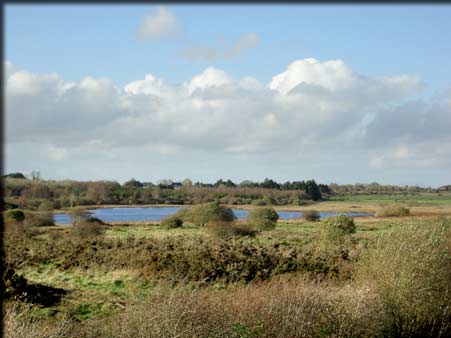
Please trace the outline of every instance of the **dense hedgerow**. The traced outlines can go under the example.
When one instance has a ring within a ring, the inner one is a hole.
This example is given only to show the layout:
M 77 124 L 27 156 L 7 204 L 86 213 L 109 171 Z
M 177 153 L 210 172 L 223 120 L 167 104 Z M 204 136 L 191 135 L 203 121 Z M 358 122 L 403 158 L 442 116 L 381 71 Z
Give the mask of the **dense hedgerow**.
M 140 238 L 110 239 L 102 237 L 86 237 L 72 236 L 69 232 L 51 239 L 38 236 L 32 239 L 12 232 L 5 242 L 6 261 L 17 267 L 35 265 L 51 262 L 59 269 L 68 269 L 74 267 L 94 268 L 107 271 L 117 269 L 133 269 L 142 270 L 143 276 L 167 279 L 177 282 L 185 280 L 208 282 L 219 280 L 227 282 L 240 281 L 265 280 L 282 273 L 300 271 L 334 276 L 338 274 L 342 265 L 347 263 L 340 257 L 331 255 L 326 252 L 319 252 L 313 247 L 304 247 L 285 249 L 281 246 L 266 245 L 252 242 L 248 240 L 228 238 L 224 240 L 216 237 L 211 238 L 184 236 L 183 235 L 157 238 Z

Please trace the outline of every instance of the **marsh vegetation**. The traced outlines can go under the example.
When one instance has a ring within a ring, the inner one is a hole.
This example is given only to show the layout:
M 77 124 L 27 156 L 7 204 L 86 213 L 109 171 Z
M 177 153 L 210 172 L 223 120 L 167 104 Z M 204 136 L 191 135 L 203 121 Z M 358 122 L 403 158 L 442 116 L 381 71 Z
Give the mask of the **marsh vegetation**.
M 2 274 L 7 296 L 4 303 L 5 335 L 9 337 L 330 337 L 448 337 L 451 332 L 451 209 L 441 204 L 413 206 L 392 202 L 371 204 L 372 211 L 384 210 L 380 216 L 353 218 L 342 215 L 318 220 L 318 213 L 328 210 L 369 208 L 367 203 L 323 202 L 304 208 L 304 218 L 285 220 L 279 218 L 273 205 L 251 205 L 246 219 L 237 219 L 230 208 L 217 200 L 183 208 L 159 222 L 110 224 L 101 221 L 81 208 L 71 208 L 73 226 L 41 225 L 39 218 L 51 209 L 45 206 L 35 209 L 12 209 L 4 212 L 5 226 L 4 238 L 6 271 Z

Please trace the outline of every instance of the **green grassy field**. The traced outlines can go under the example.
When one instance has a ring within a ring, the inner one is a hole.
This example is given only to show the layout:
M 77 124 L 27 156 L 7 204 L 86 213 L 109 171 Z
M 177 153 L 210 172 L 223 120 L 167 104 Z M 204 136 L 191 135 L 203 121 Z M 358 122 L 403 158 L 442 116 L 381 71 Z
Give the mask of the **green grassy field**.
M 419 205 L 451 205 L 451 192 L 443 192 L 441 193 L 417 193 L 409 195 L 360 195 L 342 196 L 332 197 L 331 201 L 343 202 L 364 203 L 386 204 L 389 203 L 402 203 L 407 204 L 412 206 Z

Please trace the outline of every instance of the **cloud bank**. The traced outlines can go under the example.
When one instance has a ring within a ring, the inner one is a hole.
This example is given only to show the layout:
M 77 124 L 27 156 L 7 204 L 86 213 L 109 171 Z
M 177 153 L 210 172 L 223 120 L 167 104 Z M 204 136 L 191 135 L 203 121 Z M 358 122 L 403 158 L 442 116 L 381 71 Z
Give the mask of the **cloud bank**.
M 294 166 L 296 162 L 314 166 L 317 160 L 324 166 L 345 157 L 360 159 L 370 171 L 393 167 L 451 168 L 451 91 L 425 101 L 416 99 L 424 86 L 421 78 L 404 74 L 391 76 L 373 77 L 357 74 L 341 60 L 321 61 L 311 58 L 291 62 L 267 83 L 261 83 L 252 77 L 236 79 L 222 70 L 210 67 L 181 84 L 171 85 L 149 73 L 121 88 L 108 79 L 87 77 L 76 83 L 69 83 L 56 74 L 35 74 L 22 70 L 15 70 L 10 63 L 6 64 L 6 126 L 7 160 L 17 167 L 27 159 L 13 154 L 15 149 L 30 151 L 37 149 L 54 162 L 87 158 L 105 161 L 130 160 L 139 154 L 143 157 L 162 156 L 181 159 L 172 164 L 190 163 L 190 156 L 226 158 L 232 156 L 255 160 L 253 164 L 245 161 L 243 165 L 249 167 L 273 154 L 279 159 L 286 158 L 286 166 Z

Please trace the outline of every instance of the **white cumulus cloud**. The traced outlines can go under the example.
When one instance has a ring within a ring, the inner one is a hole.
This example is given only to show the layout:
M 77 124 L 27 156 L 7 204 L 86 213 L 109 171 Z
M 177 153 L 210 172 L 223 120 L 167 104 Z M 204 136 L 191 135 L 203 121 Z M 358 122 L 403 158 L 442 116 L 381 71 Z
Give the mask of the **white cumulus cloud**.
M 154 40 L 164 38 L 173 37 L 177 35 L 181 32 L 181 29 L 174 14 L 167 9 L 163 7 L 158 7 L 155 12 L 145 18 L 138 30 L 137 33 L 138 38 L 145 40 Z
M 169 85 L 161 78 L 148 74 L 120 88 L 109 79 L 87 77 L 76 83 L 66 82 L 56 74 L 36 74 L 22 70 L 12 71 L 6 83 L 6 141 L 8 147 L 38 153 L 37 149 L 47 149 L 45 155 L 55 163 L 83 157 L 127 161 L 127 156 L 140 156 L 139 161 L 147 159 L 151 163 L 153 156 L 184 156 L 189 163 L 190 153 L 203 158 L 210 156 L 256 156 L 262 159 L 274 153 L 288 163 L 296 163 L 298 155 L 308 159 L 323 158 L 330 153 L 331 161 L 339 161 L 342 155 L 361 160 L 370 168 L 385 168 L 392 165 L 401 166 L 406 163 L 412 166 L 451 166 L 447 158 L 451 158 L 451 92 L 426 100 L 413 100 L 423 85 L 421 79 L 408 75 L 373 77 L 357 74 L 341 60 L 321 61 L 311 58 L 294 61 L 268 83 L 261 83 L 252 77 L 236 79 L 220 69 L 209 67 L 181 85 Z M 8 162 L 23 163 L 27 156 L 8 158 Z
M 202 73 L 193 77 L 188 86 L 190 94 L 192 93 L 197 89 L 204 89 L 208 88 L 221 86 L 232 82 L 231 78 L 222 70 L 212 67 L 208 67 L 210 68 L 205 69 Z

